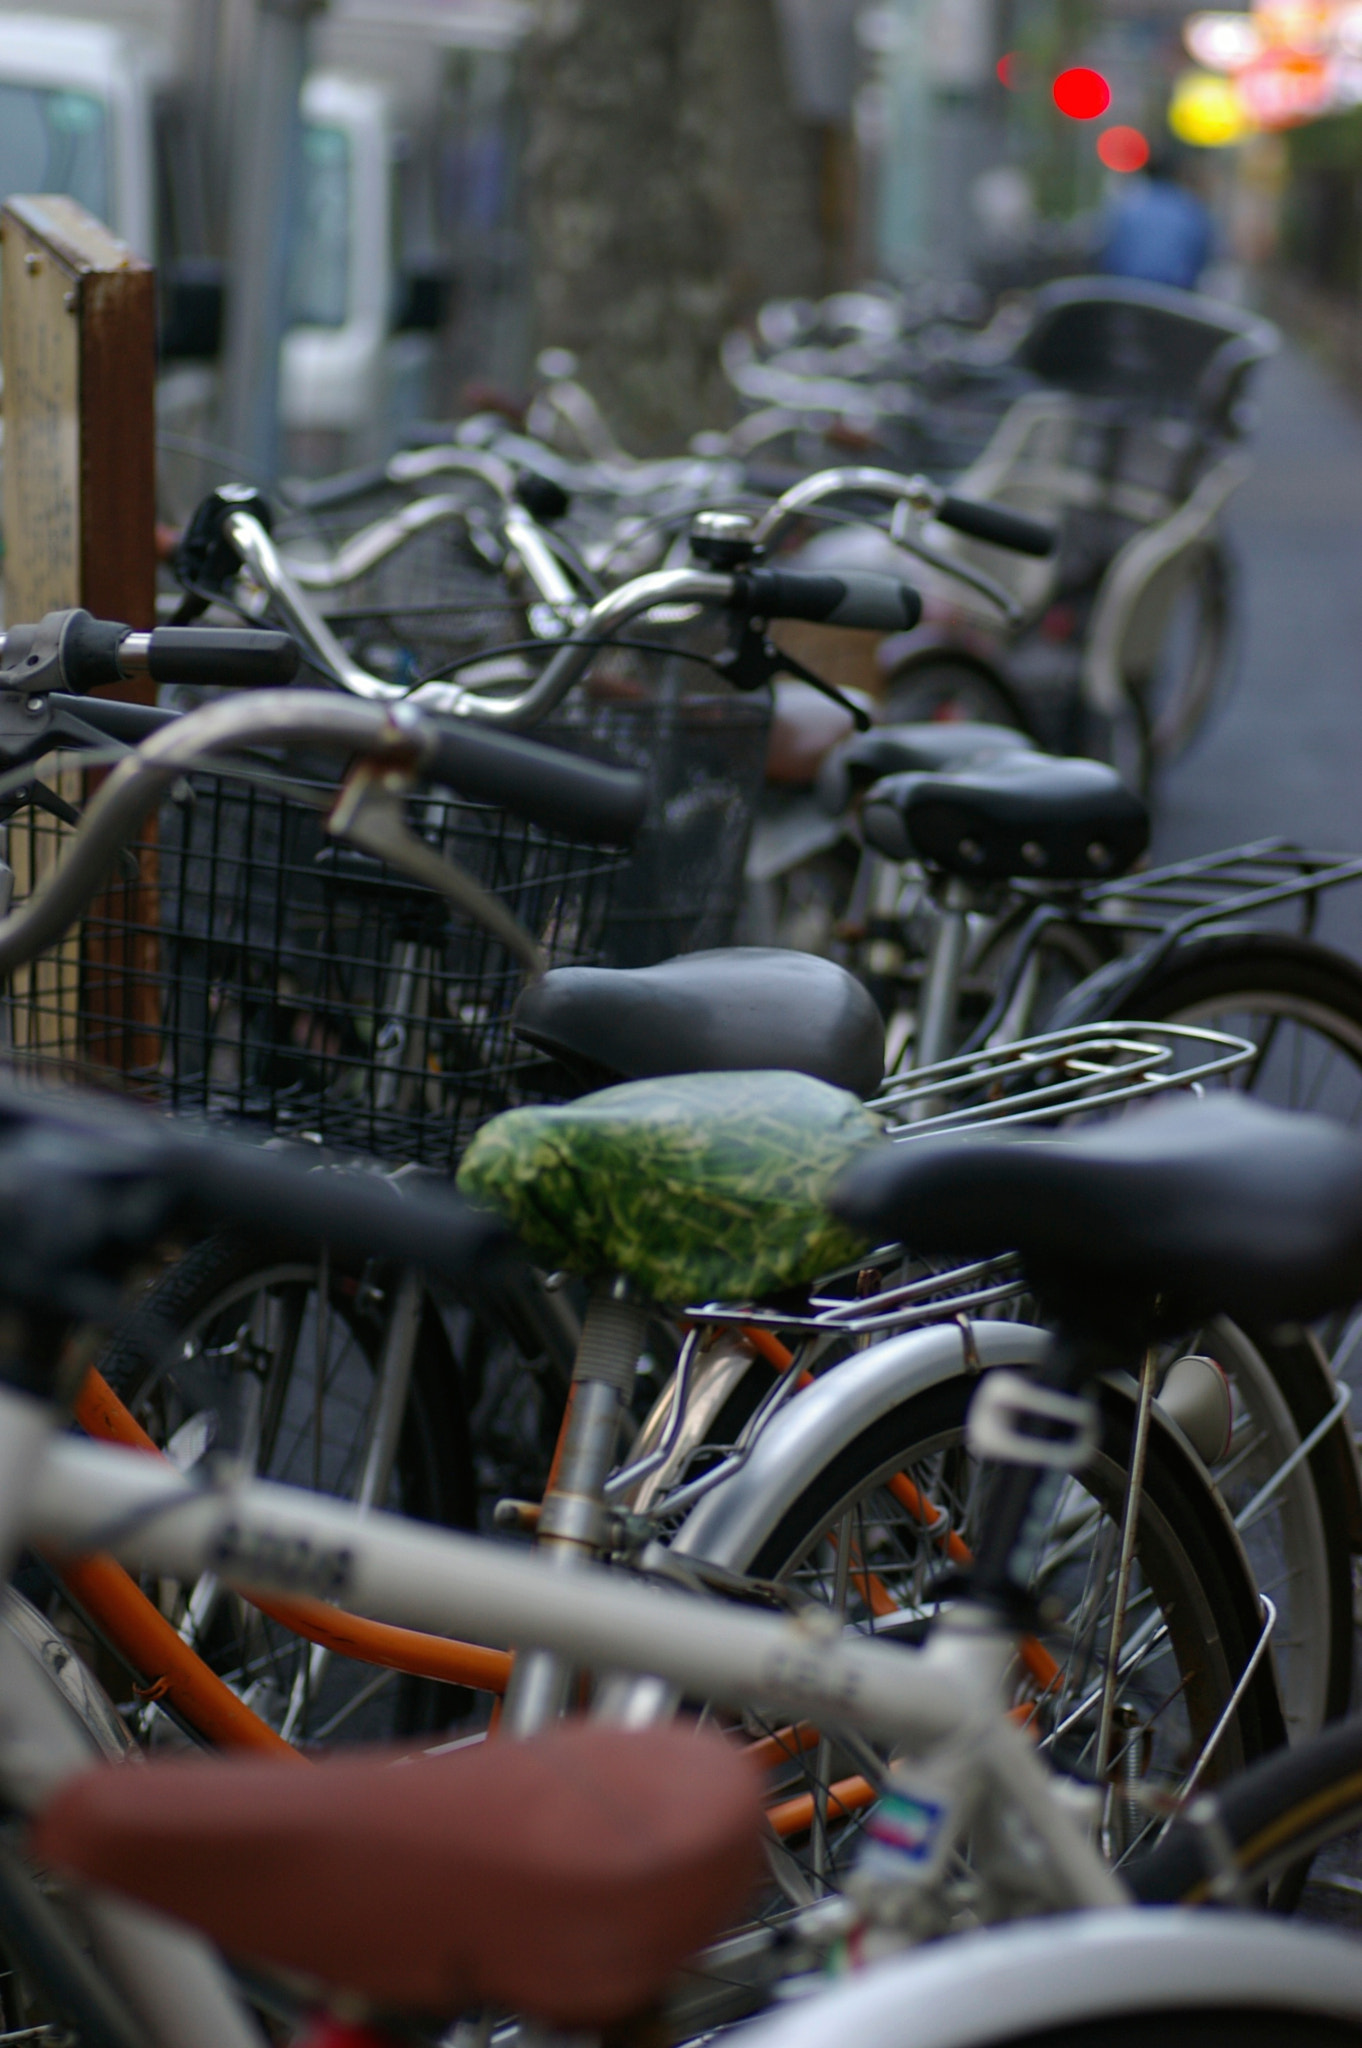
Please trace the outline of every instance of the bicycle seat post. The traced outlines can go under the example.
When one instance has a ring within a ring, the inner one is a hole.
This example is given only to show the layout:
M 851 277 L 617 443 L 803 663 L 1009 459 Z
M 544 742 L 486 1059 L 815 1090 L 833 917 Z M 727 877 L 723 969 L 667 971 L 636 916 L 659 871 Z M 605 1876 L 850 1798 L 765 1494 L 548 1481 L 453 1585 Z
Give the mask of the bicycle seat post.
M 604 1485 L 614 1464 L 620 1425 L 627 1408 L 647 1322 L 644 1304 L 630 1297 L 627 1281 L 619 1278 L 592 1294 L 579 1344 L 558 1450 L 539 1516 L 536 1541 L 559 1564 L 571 1565 L 596 1555 L 604 1545 L 607 1528 Z M 535 1652 L 518 1656 L 505 1703 L 502 1725 L 506 1733 L 521 1736 L 537 1731 L 564 1709 L 571 1671 L 551 1653 Z
M 968 918 L 976 896 L 969 884 L 951 876 L 945 880 L 936 898 L 938 910 L 932 933 L 920 1003 L 917 1039 L 913 1063 L 919 1069 L 949 1057 L 954 1050 L 962 967 L 968 936 Z

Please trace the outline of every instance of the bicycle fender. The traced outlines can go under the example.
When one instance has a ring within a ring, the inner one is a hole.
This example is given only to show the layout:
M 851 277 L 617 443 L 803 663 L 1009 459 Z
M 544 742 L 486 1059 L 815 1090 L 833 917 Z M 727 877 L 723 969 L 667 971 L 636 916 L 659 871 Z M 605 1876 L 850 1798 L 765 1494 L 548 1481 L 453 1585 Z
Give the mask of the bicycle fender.
M 961 1328 L 951 1322 L 890 1337 L 830 1369 L 776 1414 L 758 1437 L 745 1464 L 697 1504 L 669 1546 L 670 1550 L 741 1571 L 811 1480 L 851 1441 L 908 1397 L 972 1370 Z M 1051 1340 L 1046 1331 L 1016 1322 L 983 1321 L 970 1325 L 978 1367 L 1039 1363 Z
M 825 2048 L 832 2042 L 854 2041 L 863 2048 L 981 2048 L 1080 2024 L 1150 2014 L 1155 2039 L 1158 2014 L 1199 2009 L 1280 2011 L 1285 2026 L 1293 2015 L 1362 2023 L 1362 1955 L 1334 1932 L 1245 1913 L 1192 1914 L 1180 1909 L 1149 1909 L 1046 1918 L 954 1937 L 894 1963 L 881 1965 L 746 2031 L 747 2048 Z

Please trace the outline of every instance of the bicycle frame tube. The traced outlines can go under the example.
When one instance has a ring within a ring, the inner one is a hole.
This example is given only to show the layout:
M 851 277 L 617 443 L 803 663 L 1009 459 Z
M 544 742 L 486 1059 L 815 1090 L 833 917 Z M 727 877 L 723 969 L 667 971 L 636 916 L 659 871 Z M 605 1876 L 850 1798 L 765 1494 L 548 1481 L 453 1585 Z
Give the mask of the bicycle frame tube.
M 111 1641 L 200 1733 L 223 1746 L 277 1749 L 282 1742 L 271 1726 L 237 1698 L 184 1642 L 126 1572 L 108 1557 L 64 1562 L 60 1574 L 80 1606 Z M 315 1600 L 262 1600 L 255 1604 L 271 1619 L 330 1652 L 421 1677 L 501 1694 L 509 1681 L 511 1658 L 503 1651 L 362 1619 Z M 90 1369 L 76 1407 L 76 1419 L 88 1435 L 163 1458 L 160 1451 L 97 1371 Z
M 589 1563 L 558 1573 L 530 1555 L 259 1481 L 196 1487 L 167 1465 L 126 1450 L 58 1438 L 51 1442 L 31 1478 L 29 1538 L 67 1554 L 109 1550 L 131 1566 L 188 1580 L 213 1571 L 235 1587 L 343 1598 L 348 1606 L 437 1630 L 460 1629 L 489 1639 L 549 1649 L 588 1669 L 646 1672 L 684 1687 L 686 1694 L 874 1732 L 917 1752 L 966 1733 L 989 1787 L 1018 1806 L 1047 1849 L 1054 1873 L 1073 1905 L 1117 1904 L 1126 1896 L 1054 1796 L 1045 1768 L 996 1702 L 1012 1643 L 1008 1634 L 980 1613 L 964 1610 L 940 1625 L 921 1652 L 847 1639 L 820 1619 L 788 1622 L 634 1584 Z

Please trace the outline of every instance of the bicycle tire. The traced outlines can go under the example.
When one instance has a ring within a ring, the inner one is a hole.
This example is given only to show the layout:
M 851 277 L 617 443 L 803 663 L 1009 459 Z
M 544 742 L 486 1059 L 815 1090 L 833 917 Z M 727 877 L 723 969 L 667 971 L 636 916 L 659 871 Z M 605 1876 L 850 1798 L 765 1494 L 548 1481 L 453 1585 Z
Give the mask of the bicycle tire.
M 1248 1079 L 1251 1092 L 1279 1106 L 1334 1116 L 1350 1125 L 1362 1125 L 1362 972 L 1349 958 L 1309 938 L 1283 933 L 1233 931 L 1186 940 L 1134 982 L 1119 984 L 1114 1001 L 1103 1007 L 1106 1016 L 1174 1023 L 1210 1023 L 1212 1019 L 1260 1018 L 1271 1035 Z M 1322 1046 L 1310 1073 L 1301 1061 L 1299 1045 L 1282 1046 L 1281 1025 L 1293 1024 L 1327 1042 L 1340 1062 L 1333 1070 L 1323 1067 Z
M 1258 1595 L 1241 1548 L 1207 1477 L 1170 1426 L 1155 1422 L 1135 1561 L 1142 1582 L 1147 1574 L 1175 1652 L 1122 1684 L 1131 1700 L 1144 1688 L 1160 1715 L 1173 1703 L 1157 1749 L 1162 1760 L 1196 1753 L 1247 1662 L 1261 1629 Z M 883 1553 L 866 1541 L 865 1529 L 893 1519 L 884 1513 L 884 1488 L 895 1473 L 922 1477 L 924 1461 L 963 1441 L 965 1414 L 979 1380 L 963 1372 L 903 1398 L 841 1448 L 787 1500 L 773 1503 L 764 1523 L 759 1513 L 742 1517 L 743 1544 L 705 1553 L 713 1564 L 766 1582 L 783 1580 L 808 1597 L 811 1586 L 797 1583 L 799 1567 L 858 1503 L 867 1509 L 851 1537 L 851 1549 L 872 1578 L 881 1578 Z M 1250 1679 L 1224 1742 L 1205 1778 L 1210 1782 L 1283 1744 L 1286 1732 L 1270 1660 L 1264 1659 Z M 1102 1475 L 1094 1489 L 1090 1466 L 1085 1475 L 1089 1495 L 1105 1493 L 1112 1525 L 1129 1451 L 1134 1408 L 1131 1388 L 1110 1382 L 1101 1389 L 1102 1442 L 1096 1459 Z M 805 1753 L 787 1753 L 778 1769 L 775 1796 L 818 1794 Z M 854 1852 L 861 1812 L 841 1808 L 834 1862 Z M 1090 1739 L 1095 1697 L 1089 1675 L 1081 1678 Z M 1104 1610 L 1100 1596 L 1094 1606 L 1094 1638 Z M 762 1722 L 753 1722 L 752 1733 L 775 1734 Z M 1149 1759 L 1156 1759 L 1156 1739 L 1150 1736 Z
M 990 2031 L 986 2048 L 1148 2048 L 1157 2039 L 1158 2048 L 1350 2048 L 1357 2040 L 1356 2027 L 1335 2019 L 1287 2010 L 1237 2009 L 1228 2004 L 1217 2008 L 1170 2011 L 1160 2009 L 1078 2022 L 1020 2036 Z
M 168 1384 L 187 1359 L 190 1344 L 222 1333 L 224 1350 L 239 1342 L 244 1324 L 227 1333 L 223 1319 L 253 1302 L 305 1292 L 297 1327 L 305 1325 L 308 1294 L 316 1296 L 317 1259 L 310 1248 L 261 1244 L 241 1235 L 218 1234 L 197 1243 L 151 1290 L 135 1319 L 111 1341 L 98 1365 L 113 1389 L 158 1443 L 165 1444 L 182 1400 L 168 1400 Z M 477 1527 L 477 1492 L 459 1373 L 438 1314 L 428 1298 L 421 1314 L 407 1406 L 398 1441 L 388 1503 L 413 1518 L 467 1530 Z M 372 1372 L 384 1335 L 379 1303 L 365 1300 L 362 1265 L 339 1259 L 332 1261 L 327 1349 L 332 1352 L 331 1328 L 343 1329 L 345 1372 L 353 1382 L 356 1367 Z M 403 1675 L 389 1681 L 383 1712 L 360 1723 L 369 1739 L 427 1733 L 446 1724 L 460 1705 L 457 1689 Z M 246 1667 L 243 1644 L 216 1624 L 199 1650 L 240 1691 Z M 309 1655 L 307 1645 L 273 1623 L 260 1622 L 258 1655 L 273 1683 L 275 1660 Z M 374 1678 L 368 1667 L 338 1659 L 329 1694 L 349 1684 L 358 1692 Z M 301 1481 L 288 1461 L 267 1461 L 260 1475 Z M 267 1697 L 251 1702 L 274 1718 Z M 280 1414 L 291 1395 L 287 1385 L 280 1392 Z M 359 1730 L 342 1722 L 346 1737 L 353 1739 Z M 248 1356 L 244 1369 L 262 1371 Z M 343 1698 L 326 1719 L 344 1710 Z M 257 1695 L 270 1690 L 255 1681 Z
M 815 1475 L 741 1568 L 765 1580 L 787 1578 L 803 1555 L 845 1515 L 848 1503 L 875 1493 L 890 1475 L 921 1459 L 923 1445 L 963 1433 L 966 1411 L 979 1381 L 962 1374 L 912 1396 L 872 1424 Z M 1150 1433 L 1142 1522 L 1161 1516 L 1182 1558 L 1187 1583 L 1199 1572 L 1204 1598 L 1187 1602 L 1204 1613 L 1201 1630 L 1220 1631 L 1226 1670 L 1222 1680 L 1243 1671 L 1260 1630 L 1257 1594 L 1238 1548 L 1228 1536 L 1210 1487 L 1169 1431 L 1157 1426 Z M 1284 1741 L 1284 1729 L 1274 1683 L 1265 1662 L 1250 1683 L 1231 1733 L 1232 1746 L 1213 1774 L 1241 1767 Z M 1133 1405 L 1127 1393 L 1105 1384 L 1100 1391 L 1101 1436 L 1094 1462 L 1123 1470 L 1129 1450 Z M 1188 1632 L 1188 1614 L 1176 1617 L 1187 1665 L 1194 1665 L 1193 1641 L 1204 1647 L 1209 1637 Z
M 1185 1729 L 1194 1738 L 1212 1724 L 1259 1632 L 1257 1595 L 1245 1559 L 1208 1479 L 1172 1428 L 1157 1419 L 1151 1433 L 1135 1573 L 1172 1581 L 1159 1586 L 1165 1619 L 1172 1612 L 1180 1657 L 1149 1666 L 1144 1690 L 1165 1709 L 1172 1680 L 1172 1717 L 1164 1729 L 1163 1758 L 1175 1751 Z M 903 1397 L 860 1431 L 787 1495 L 738 1518 L 743 1533 L 735 1542 L 705 1546 L 707 1562 L 765 1583 L 785 1581 L 795 1593 L 820 1597 L 799 1567 L 843 1523 L 850 1504 L 865 1503 L 866 1517 L 847 1529 L 851 1579 L 880 1578 L 884 1551 L 866 1540 L 885 1504 L 885 1487 L 895 1473 L 926 1480 L 925 1461 L 963 1442 L 965 1413 L 979 1383 L 977 1375 L 958 1373 Z M 821 1842 L 809 1817 L 803 1835 L 778 1827 L 784 1843 L 771 1868 L 775 1888 L 793 1899 L 801 1886 L 823 1887 L 854 1857 L 864 1810 L 832 1791 L 843 1773 L 862 1770 L 855 1757 L 797 1749 L 760 1717 L 747 1716 L 747 1732 L 777 1744 L 770 1796 L 783 1806 L 793 1798 L 809 1815 L 821 1796 L 829 1819 Z M 1285 1727 L 1268 1659 L 1251 1679 L 1209 1778 L 1234 1770 L 1285 1741 Z M 1102 1438 L 1097 1457 L 1109 1488 L 1123 1479 L 1134 1413 L 1133 1391 L 1124 1383 L 1108 1382 L 1100 1390 Z M 699 1962 L 687 2026 L 722 2024 L 752 2010 L 752 1993 L 731 1978 L 722 1946 L 712 1981 Z M 641 1680 L 633 1691 L 612 1699 L 612 1713 L 670 1713 L 678 1702 Z M 1080 1675 L 1091 1725 L 1093 1689 L 1090 1668 Z M 758 1917 L 779 1922 L 782 1906 L 768 1897 Z M 933 1504 L 955 1510 L 950 1493 L 937 1489 Z M 1139 1674 L 1122 1682 L 1127 1698 L 1138 1695 Z M 1066 1620 L 1082 1613 L 1081 1599 L 1067 1609 Z M 1103 1611 L 1100 1598 L 1095 1607 L 1094 1641 Z M 1208 1684 L 1195 1669 L 1200 1659 L 1211 1676 Z M 1186 1713 L 1178 1703 L 1183 1692 L 1193 1703 Z M 1165 1562 L 1156 1566 L 1152 1552 L 1162 1549 Z
M 1250 1075 L 1251 1091 L 1280 1106 L 1325 1113 L 1343 1109 L 1342 1121 L 1362 1127 L 1362 972 L 1346 957 L 1312 940 L 1288 934 L 1237 932 L 1189 941 L 1118 998 L 1108 1013 L 1160 1022 L 1215 1025 L 1253 1037 L 1255 1019 L 1277 1019 L 1267 1057 Z M 1351 1555 L 1362 1547 L 1362 1510 L 1345 1415 L 1311 1455 L 1310 1465 L 1328 1534 L 1331 1563 L 1330 1613 L 1334 1633 L 1329 1688 L 1329 1718 L 1346 1711 L 1351 1698 L 1353 1614 Z M 1327 1414 L 1328 1396 L 1321 1386 L 1318 1357 L 1307 1355 L 1310 1339 L 1253 1334 L 1273 1368 L 1302 1438 Z M 1297 1060 L 1297 1048 L 1282 1048 L 1278 1027 L 1294 1013 L 1300 1026 L 1331 1045 L 1341 1064 L 1332 1071 L 1348 1077 L 1326 1093 L 1323 1061 L 1308 1086 L 1292 1087 L 1307 1071 Z M 1273 1059 L 1279 1050 L 1289 1051 L 1285 1062 Z

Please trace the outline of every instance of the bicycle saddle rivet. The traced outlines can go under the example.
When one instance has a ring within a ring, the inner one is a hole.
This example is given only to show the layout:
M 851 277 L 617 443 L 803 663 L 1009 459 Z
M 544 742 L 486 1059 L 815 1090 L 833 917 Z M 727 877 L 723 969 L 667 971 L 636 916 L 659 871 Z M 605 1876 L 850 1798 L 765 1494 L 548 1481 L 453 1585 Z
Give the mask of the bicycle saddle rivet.
M 965 838 L 960 841 L 958 850 L 961 858 L 972 864 L 979 864 L 984 858 L 984 850 L 978 841 L 971 838 Z
M 1087 857 L 1092 866 L 1100 870 L 1104 870 L 1110 867 L 1112 862 L 1112 856 L 1109 849 L 1104 845 L 1098 842 L 1093 842 L 1086 849 Z
M 1045 849 L 1038 843 L 1034 841 L 1028 841 L 1023 844 L 1021 850 L 1022 857 L 1032 868 L 1044 868 L 1047 864 L 1047 855 Z

